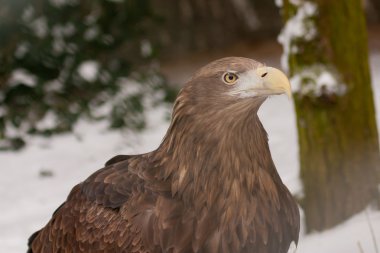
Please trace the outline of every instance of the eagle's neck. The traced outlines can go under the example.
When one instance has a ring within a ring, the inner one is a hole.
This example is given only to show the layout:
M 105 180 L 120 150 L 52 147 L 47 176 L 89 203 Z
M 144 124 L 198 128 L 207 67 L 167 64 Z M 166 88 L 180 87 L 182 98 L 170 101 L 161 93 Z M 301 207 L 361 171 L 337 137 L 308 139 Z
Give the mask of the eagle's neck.
M 243 109 L 244 104 L 237 108 L 225 108 L 219 113 L 206 113 L 193 117 L 184 115 L 178 116 L 174 115 L 172 123 L 158 151 L 159 157 L 164 157 L 160 162 L 161 178 L 171 178 L 172 194 L 178 196 L 188 203 L 197 203 L 210 206 L 221 200 L 232 205 L 240 205 L 244 201 L 249 203 L 253 191 L 259 189 L 262 180 L 270 180 L 269 185 L 282 184 L 272 160 L 268 144 L 267 135 L 257 115 L 257 108 Z M 238 112 L 237 116 L 231 113 Z M 200 197 L 205 199 L 199 202 Z M 198 201 L 194 201 L 196 197 Z

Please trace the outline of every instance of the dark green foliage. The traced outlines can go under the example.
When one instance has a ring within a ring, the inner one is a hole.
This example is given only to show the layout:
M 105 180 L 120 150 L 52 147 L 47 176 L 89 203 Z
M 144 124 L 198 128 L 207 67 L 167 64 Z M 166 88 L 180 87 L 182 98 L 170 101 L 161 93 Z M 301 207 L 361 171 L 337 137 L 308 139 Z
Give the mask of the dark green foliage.
M 151 9 L 149 0 L 122 0 L 118 1 L 94 0 L 40 0 L 24 1 L 2 1 L 0 12 L 0 133 L 2 148 L 16 148 L 12 140 L 21 140 L 24 134 L 43 134 L 48 135 L 70 130 L 78 119 L 84 116 L 93 119 L 108 119 L 112 128 L 126 127 L 140 130 L 144 125 L 144 100 L 148 95 L 151 102 L 159 102 L 171 97 L 170 92 L 154 67 L 153 58 L 156 54 L 155 48 L 150 45 L 147 36 L 147 30 L 155 27 L 156 19 Z M 153 95 L 160 90 L 170 93 L 159 96 Z M 87 68 L 90 73 L 86 75 L 80 74 Z M 47 126 L 42 120 L 53 120 Z M 129 92 L 131 83 L 133 83 L 133 93 Z M 131 82 L 131 80 L 137 81 L 144 85 Z M 127 82 L 124 77 L 130 78 Z

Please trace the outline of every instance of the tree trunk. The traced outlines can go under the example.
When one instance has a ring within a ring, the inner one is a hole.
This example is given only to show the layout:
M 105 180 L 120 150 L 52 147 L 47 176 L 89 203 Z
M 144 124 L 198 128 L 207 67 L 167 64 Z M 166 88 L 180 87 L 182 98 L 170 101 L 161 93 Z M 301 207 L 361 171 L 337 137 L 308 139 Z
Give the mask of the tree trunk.
M 370 203 L 378 198 L 379 169 L 380 161 L 378 137 L 368 63 L 367 42 L 365 19 L 360 0 L 297 0 L 283 0 L 283 14 L 287 22 L 279 38 L 284 46 L 284 66 L 288 65 L 294 92 L 299 140 L 301 176 L 304 187 L 304 198 L 301 204 L 305 213 L 307 230 L 322 230 L 333 226 L 362 210 Z

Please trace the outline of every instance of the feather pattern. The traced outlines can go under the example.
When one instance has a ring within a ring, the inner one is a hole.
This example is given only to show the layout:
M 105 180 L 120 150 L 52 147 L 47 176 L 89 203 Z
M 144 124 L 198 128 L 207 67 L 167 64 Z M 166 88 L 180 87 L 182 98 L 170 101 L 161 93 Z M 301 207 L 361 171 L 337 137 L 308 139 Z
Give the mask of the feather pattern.
M 270 154 L 267 135 L 257 115 L 257 111 L 266 98 L 259 97 L 237 101 L 237 98 L 223 96 L 227 87 L 220 85 L 220 74 L 227 69 L 233 69 L 237 71 L 247 71 L 261 64 L 244 58 L 227 58 L 212 63 L 199 71 L 181 91 L 175 103 L 171 125 L 163 141 L 157 150 L 145 154 L 129 156 L 125 155 L 117 156 L 108 161 L 104 167 L 73 188 L 67 199 L 54 213 L 51 219 L 44 228 L 32 235 L 29 241 L 29 252 L 39 253 L 64 252 L 117 252 L 156 253 L 203 252 L 207 253 L 226 252 L 287 253 L 290 243 L 298 241 L 299 225 L 299 213 L 296 203 L 278 175 Z

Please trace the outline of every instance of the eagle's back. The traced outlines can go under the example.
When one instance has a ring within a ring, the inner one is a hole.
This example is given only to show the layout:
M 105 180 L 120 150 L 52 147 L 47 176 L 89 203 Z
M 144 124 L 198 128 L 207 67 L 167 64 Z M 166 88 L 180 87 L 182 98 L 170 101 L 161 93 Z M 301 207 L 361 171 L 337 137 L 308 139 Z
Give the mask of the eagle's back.
M 214 205 L 198 209 L 191 203 L 186 203 L 171 194 L 171 179 L 159 180 L 153 170 L 163 170 L 155 167 L 146 156 L 127 156 L 112 158 L 104 168 L 97 171 L 86 180 L 73 188 L 67 199 L 54 213 L 51 219 L 45 227 L 31 236 L 29 244 L 29 252 L 35 253 L 76 252 L 137 252 L 159 253 L 164 252 L 186 253 L 199 252 L 216 253 L 233 252 L 285 253 L 291 242 L 298 239 L 298 210 L 290 194 L 283 185 L 278 197 L 281 203 L 273 203 L 269 200 L 274 196 L 265 196 L 272 193 L 257 188 L 258 192 L 252 193 L 254 202 L 243 208 L 252 211 L 247 216 L 228 220 L 229 211 L 236 207 L 226 206 L 223 196 L 218 197 Z M 208 196 L 206 191 L 196 196 L 200 204 Z M 230 221 L 224 224 L 226 220 Z

